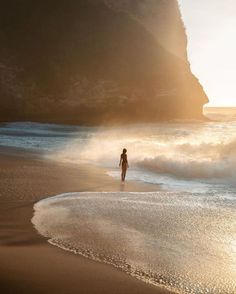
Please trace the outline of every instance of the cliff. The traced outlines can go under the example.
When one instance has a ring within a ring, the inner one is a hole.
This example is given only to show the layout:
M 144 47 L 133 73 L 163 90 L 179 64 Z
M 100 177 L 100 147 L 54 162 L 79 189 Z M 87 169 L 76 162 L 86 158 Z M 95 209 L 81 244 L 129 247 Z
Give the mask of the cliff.
M 177 2 L 173 0 L 73 0 L 50 1 L 12 0 L 1 4 L 0 18 L 0 121 L 20 120 L 45 121 L 92 124 L 108 122 L 153 122 L 165 119 L 184 118 L 202 118 L 202 107 L 208 100 L 201 85 L 191 72 L 186 53 L 187 41 Z

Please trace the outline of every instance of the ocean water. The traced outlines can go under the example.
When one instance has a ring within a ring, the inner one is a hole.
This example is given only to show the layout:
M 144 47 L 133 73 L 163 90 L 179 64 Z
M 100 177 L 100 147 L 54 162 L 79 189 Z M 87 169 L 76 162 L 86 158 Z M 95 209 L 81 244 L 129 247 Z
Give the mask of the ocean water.
M 36 229 L 54 245 L 59 247 L 98 261 L 108 263 L 143 281 L 168 288 L 179 293 L 236 293 L 236 109 L 215 109 L 205 110 L 210 121 L 177 121 L 155 124 L 130 125 L 121 127 L 86 127 L 31 123 L 12 123 L 0 125 L 0 146 L 17 148 L 32 151 L 49 160 L 74 164 L 84 163 L 103 167 L 111 177 L 120 178 L 120 171 L 118 167 L 121 150 L 127 148 L 130 167 L 128 171 L 127 179 L 159 185 L 159 192 L 149 193 L 77 193 L 62 195 L 40 201 L 35 206 L 35 213 L 32 221 Z
M 179 121 L 165 123 L 132 125 L 120 127 L 87 127 L 32 123 L 33 122 L 0 124 L 0 146 L 12 147 L 36 152 L 47 159 L 60 162 L 85 163 L 103 167 L 111 177 L 120 178 L 120 171 L 118 167 L 120 154 L 124 147 L 128 149 L 128 156 L 130 167 L 126 180 L 133 180 L 160 185 L 162 189 L 194 192 L 215 191 L 235 191 L 236 175 L 236 108 L 228 109 L 212 109 L 207 110 L 206 114 L 215 121 L 203 122 L 192 121 L 187 123 Z
M 176 293 L 236 293 L 236 198 L 234 193 L 216 193 L 162 192 L 137 193 L 126 192 L 108 193 L 73 193 L 61 195 L 40 201 L 34 206 L 35 212 L 32 222 L 39 233 L 46 237 L 51 244 L 63 249 L 88 258 L 115 266 L 128 274 L 145 282 L 172 290 Z

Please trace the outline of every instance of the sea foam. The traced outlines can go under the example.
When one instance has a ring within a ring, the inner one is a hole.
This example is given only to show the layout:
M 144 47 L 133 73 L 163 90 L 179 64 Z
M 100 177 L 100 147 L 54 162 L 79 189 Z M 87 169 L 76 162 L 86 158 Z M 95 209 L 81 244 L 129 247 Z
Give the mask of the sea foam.
M 236 292 L 236 199 L 234 194 L 226 193 L 221 194 L 213 193 L 177 193 L 167 192 L 131 193 L 124 192 L 110 193 L 73 193 L 60 195 L 40 201 L 34 206 L 35 212 L 32 222 L 39 233 L 48 238 L 50 243 L 61 248 L 97 261 L 110 264 L 145 282 L 164 287 L 180 293 L 225 293 L 232 294 Z
M 5 124 L 0 126 L 0 146 L 18 148 L 36 151 L 48 160 L 77 164 L 85 163 L 91 165 L 96 165 L 106 170 L 108 174 L 120 178 L 120 172 L 118 168 L 120 154 L 124 146 L 128 151 L 128 157 L 130 168 L 127 174 L 127 180 L 137 180 L 160 185 L 165 189 L 170 189 L 174 191 L 185 186 L 188 191 L 236 191 L 236 122 L 236 109 L 232 108 L 228 110 L 210 110 L 210 118 L 215 119 L 219 116 L 224 120 L 199 122 L 166 122 L 151 124 L 139 124 L 111 127 L 93 127 L 30 123 L 31 122 Z

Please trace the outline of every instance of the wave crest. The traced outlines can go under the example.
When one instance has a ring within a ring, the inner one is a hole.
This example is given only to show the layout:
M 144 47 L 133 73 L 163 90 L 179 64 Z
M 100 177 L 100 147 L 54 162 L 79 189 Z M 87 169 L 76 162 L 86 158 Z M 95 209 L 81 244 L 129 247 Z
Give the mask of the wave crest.
M 204 178 L 208 179 L 213 178 L 231 178 L 236 176 L 236 140 L 225 144 L 224 143 L 214 144 L 205 144 L 197 145 L 186 144 L 175 146 L 174 156 L 168 156 L 168 154 L 163 154 L 155 157 L 145 158 L 137 162 L 137 166 L 156 172 L 163 174 L 169 174 L 176 177 L 187 178 Z

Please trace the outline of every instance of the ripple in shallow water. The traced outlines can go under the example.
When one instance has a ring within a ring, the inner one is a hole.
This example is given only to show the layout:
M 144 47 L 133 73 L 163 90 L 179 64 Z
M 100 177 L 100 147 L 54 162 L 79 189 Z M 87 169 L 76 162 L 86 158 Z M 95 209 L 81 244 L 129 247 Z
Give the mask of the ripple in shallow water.
M 180 293 L 236 293 L 236 200 L 235 195 L 226 193 L 221 195 L 215 194 L 157 192 L 145 193 L 127 193 L 75 193 L 62 195 L 40 201 L 35 206 L 35 214 L 32 221 L 39 233 L 48 238 L 50 243 L 59 247 L 98 261 L 110 264 L 143 281 L 157 285 L 161 285 Z

